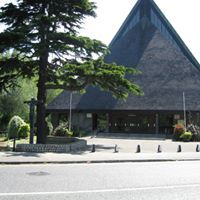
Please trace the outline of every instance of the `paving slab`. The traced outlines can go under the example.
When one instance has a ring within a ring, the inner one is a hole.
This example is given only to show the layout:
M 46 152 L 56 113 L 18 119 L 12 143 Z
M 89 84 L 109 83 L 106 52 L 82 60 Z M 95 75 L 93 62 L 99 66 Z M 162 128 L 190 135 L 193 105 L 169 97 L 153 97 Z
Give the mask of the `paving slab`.
M 166 153 L 173 153 L 177 152 L 179 144 L 181 147 L 182 152 L 195 152 L 196 150 L 197 145 L 200 145 L 200 142 L 175 142 L 170 139 L 149 139 L 151 138 L 146 139 L 130 138 L 116 138 L 91 137 L 87 137 L 86 140 L 87 140 L 87 144 L 90 145 L 95 144 L 96 146 L 96 151 L 99 152 L 113 152 L 114 150 L 115 145 L 117 145 L 119 152 L 124 153 L 132 153 L 136 151 L 138 145 L 140 145 L 141 151 L 143 153 L 156 153 L 158 149 L 159 144 L 160 146 L 162 151 Z
M 173 142 L 167 139 L 151 140 L 140 139 L 130 138 L 106 138 L 90 137 L 86 137 L 87 143 L 88 144 L 87 148 L 80 151 L 73 152 L 67 153 L 41 153 L 19 152 L 0 152 L 0 164 L 28 164 L 51 163 L 96 163 L 119 162 L 144 162 L 167 161 L 185 161 L 200 160 L 200 152 L 196 152 L 196 146 L 200 143 L 194 142 L 189 143 L 179 142 Z M 136 153 L 137 144 L 141 146 L 141 153 Z M 157 153 L 158 145 L 162 146 L 161 147 L 161 153 Z M 177 151 L 178 145 L 181 145 L 181 151 L 179 154 Z M 95 146 L 95 152 L 91 152 L 93 143 Z M 117 146 L 118 153 L 114 153 L 115 145 Z

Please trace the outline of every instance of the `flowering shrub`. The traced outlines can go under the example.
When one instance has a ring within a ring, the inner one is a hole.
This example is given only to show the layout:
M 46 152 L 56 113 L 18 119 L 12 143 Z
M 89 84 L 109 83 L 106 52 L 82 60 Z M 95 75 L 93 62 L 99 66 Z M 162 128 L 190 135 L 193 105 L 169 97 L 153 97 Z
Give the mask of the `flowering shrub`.
M 181 137 L 180 139 L 181 135 L 185 133 L 185 127 L 181 124 L 176 124 L 174 128 L 174 131 L 172 139 L 175 141 L 180 141 L 181 139 Z
M 181 140 L 184 141 L 191 141 L 192 137 L 192 132 L 188 131 L 186 132 L 184 132 L 180 137 Z

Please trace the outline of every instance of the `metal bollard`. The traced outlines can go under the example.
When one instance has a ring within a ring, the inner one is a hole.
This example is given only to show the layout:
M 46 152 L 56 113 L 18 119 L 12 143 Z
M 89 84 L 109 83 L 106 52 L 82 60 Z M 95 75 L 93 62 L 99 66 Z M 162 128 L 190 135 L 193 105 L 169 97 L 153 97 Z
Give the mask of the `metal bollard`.
M 200 152 L 200 148 L 198 143 L 196 147 L 196 152 Z
M 182 152 L 182 150 L 181 145 L 178 145 L 177 153 L 178 152 Z
M 114 153 L 118 153 L 119 151 L 118 147 L 115 143 L 114 152 Z
M 136 153 L 140 153 L 141 152 L 141 148 L 140 145 L 137 145 Z
M 157 153 L 161 153 L 162 151 L 161 145 L 158 145 Z
M 16 148 L 16 138 L 13 138 L 13 152 L 15 152 Z
M 94 153 L 95 151 L 95 143 L 94 145 L 93 143 L 91 152 Z

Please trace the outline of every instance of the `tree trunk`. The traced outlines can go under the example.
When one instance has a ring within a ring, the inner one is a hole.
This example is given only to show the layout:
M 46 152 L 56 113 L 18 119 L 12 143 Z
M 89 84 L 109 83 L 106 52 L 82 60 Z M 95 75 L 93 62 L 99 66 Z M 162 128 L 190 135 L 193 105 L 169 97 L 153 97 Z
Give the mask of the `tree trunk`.
M 45 115 L 46 109 L 45 110 L 46 96 L 46 88 L 45 86 L 47 78 L 47 68 L 48 58 L 48 54 L 44 56 L 41 56 L 40 60 L 39 73 L 39 78 L 37 88 L 38 86 L 38 91 L 37 98 L 38 102 L 37 107 L 37 116 L 36 120 L 37 130 L 37 143 L 45 144 L 46 142 L 46 123 L 45 119 L 46 113 Z
M 38 88 L 37 101 L 38 101 L 37 108 L 37 116 L 36 120 L 37 128 L 37 143 L 45 144 L 46 142 L 46 123 L 45 119 L 46 113 L 45 105 L 46 101 L 46 89 L 47 75 L 47 71 L 49 50 L 47 42 L 47 33 L 49 29 L 49 28 L 46 24 L 41 22 L 40 33 L 41 39 L 40 37 L 41 42 L 40 43 L 41 47 L 40 52 L 39 69 L 39 78 L 37 88 Z M 44 17 L 46 14 L 46 3 L 43 3 L 41 9 L 41 13 Z

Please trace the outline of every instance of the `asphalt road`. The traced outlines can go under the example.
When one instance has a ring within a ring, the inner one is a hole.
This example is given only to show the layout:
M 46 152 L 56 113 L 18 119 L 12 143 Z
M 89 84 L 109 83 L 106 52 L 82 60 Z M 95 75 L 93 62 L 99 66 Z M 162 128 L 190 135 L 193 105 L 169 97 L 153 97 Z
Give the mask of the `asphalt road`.
M 191 200 L 200 200 L 200 162 L 163 162 L 141 163 L 96 164 L 52 165 L 0 165 L 0 200 L 29 200 L 34 199 L 62 200 L 66 199 L 75 200 L 84 200 L 88 199 L 103 200 L 137 200 L 135 199 L 144 200 L 166 200 L 172 199 Z

